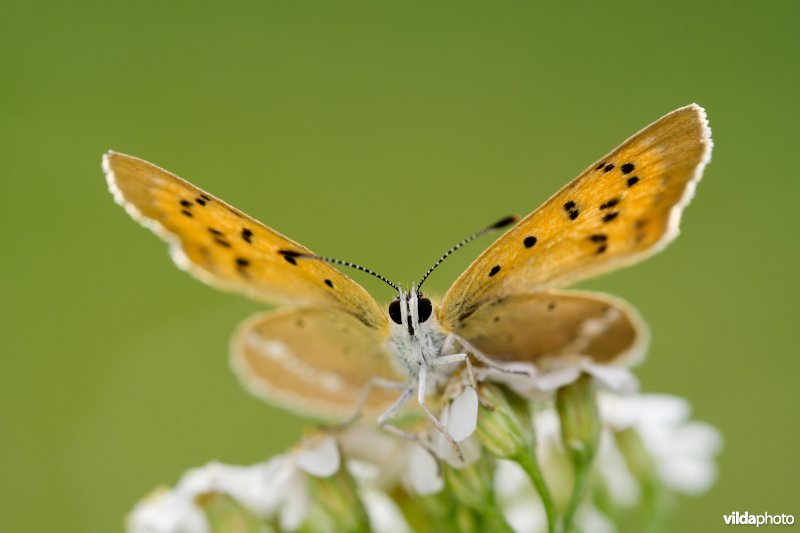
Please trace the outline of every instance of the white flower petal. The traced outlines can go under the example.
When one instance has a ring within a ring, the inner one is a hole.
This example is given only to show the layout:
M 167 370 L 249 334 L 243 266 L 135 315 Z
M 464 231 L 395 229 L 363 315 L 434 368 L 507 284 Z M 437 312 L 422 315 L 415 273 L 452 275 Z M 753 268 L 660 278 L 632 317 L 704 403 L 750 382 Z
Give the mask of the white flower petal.
M 716 480 L 717 474 L 717 467 L 714 459 L 721 449 L 722 445 L 722 439 L 718 431 L 710 425 L 700 422 L 690 422 L 674 431 L 670 439 L 671 445 L 670 449 L 662 451 L 658 465 L 658 471 L 665 484 L 677 491 L 689 494 L 699 494 L 708 490 Z
M 327 477 L 338 471 L 341 460 L 337 444 L 334 438 L 328 436 L 318 438 L 305 441 L 302 448 L 296 452 L 296 458 L 298 467 L 307 472 L 318 477 Z
M 494 477 L 495 490 L 499 498 L 504 500 L 511 499 L 527 486 L 530 482 L 528 476 L 519 464 L 513 461 L 499 459 L 495 470 Z
M 476 391 L 471 387 L 467 387 L 463 391 L 450 405 L 446 428 L 450 435 L 456 442 L 460 442 L 472 435 L 476 428 L 478 415 L 478 397 Z
M 131 533 L 174 533 L 178 532 L 205 533 L 211 530 L 203 511 L 194 504 L 194 500 L 183 493 L 162 489 L 139 502 L 127 517 L 126 524 L 126 530 Z
M 551 449 L 558 451 L 562 450 L 561 442 L 561 428 L 559 416 L 555 409 L 551 408 L 547 408 L 533 412 L 531 423 L 533 424 L 536 441 L 536 449 L 545 452 Z
M 310 505 L 310 496 L 306 479 L 300 471 L 296 470 L 286 484 L 285 489 L 285 495 L 280 514 L 280 526 L 282 530 L 293 531 L 299 528 L 303 523 L 308 513 Z
M 661 394 L 652 394 L 624 397 L 601 393 L 599 403 L 602 417 L 612 428 L 619 429 L 633 428 L 638 435 L 646 449 L 653 458 L 656 469 L 663 482 L 675 491 L 691 494 L 697 494 L 705 491 L 715 482 L 717 471 L 715 457 L 722 448 L 722 438 L 718 431 L 710 425 L 700 422 L 688 422 L 692 406 L 683 398 Z
M 691 411 L 691 407 L 688 401 L 680 397 L 663 394 L 642 394 L 635 396 L 621 396 L 602 391 L 598 396 L 598 405 L 603 419 L 616 429 L 623 429 L 636 425 L 645 425 L 655 428 L 664 428 L 673 427 L 683 422 L 689 418 Z
M 408 480 L 411 487 L 415 492 L 421 495 L 427 495 L 439 492 L 443 487 L 443 480 L 440 474 L 439 466 L 435 458 L 429 452 L 419 445 L 414 445 L 411 450 L 409 459 L 408 472 Z
M 563 366 L 549 370 L 541 370 L 539 374 L 532 379 L 536 387 L 540 390 L 550 392 L 573 382 L 581 375 L 581 369 L 575 365 Z
M 278 507 L 285 497 L 286 488 L 297 471 L 294 459 L 290 454 L 284 454 L 271 459 L 260 467 L 260 474 L 262 481 L 261 491 L 263 491 L 259 505 L 255 509 L 260 516 L 270 516 L 274 514 Z
M 702 494 L 712 486 L 717 476 L 717 467 L 712 458 L 667 457 L 657 463 L 657 467 L 659 475 L 665 485 L 678 492 L 693 495 Z
M 603 514 L 592 505 L 585 504 L 577 511 L 576 521 L 578 526 L 577 530 L 595 533 L 615 533 L 618 531 L 614 524 Z
M 508 505 L 503 508 L 503 514 L 506 520 L 513 530 L 518 533 L 545 533 L 547 530 L 547 518 L 540 500 L 536 499 L 528 502 L 519 502 Z
M 346 462 L 346 466 L 347 470 L 354 478 L 360 482 L 366 482 L 373 481 L 379 478 L 381 474 L 380 467 L 372 463 L 357 459 L 349 458 Z
M 366 490 L 362 495 L 363 502 L 370 520 L 371 526 L 371 530 L 383 533 L 410 533 L 411 530 L 406 521 L 402 512 L 398 507 L 396 503 L 383 492 L 372 490 Z
M 638 391 L 638 381 L 634 375 L 629 369 L 619 366 L 592 363 L 587 359 L 581 362 L 581 367 L 599 381 L 603 385 L 616 392 L 624 394 L 630 394 Z
M 641 490 L 639 483 L 630 471 L 624 457 L 617 446 L 612 435 L 609 431 L 604 431 L 601 436 L 601 441 L 597 459 L 595 463 L 600 474 L 608 487 L 608 491 L 613 501 L 621 507 L 632 507 L 639 501 Z

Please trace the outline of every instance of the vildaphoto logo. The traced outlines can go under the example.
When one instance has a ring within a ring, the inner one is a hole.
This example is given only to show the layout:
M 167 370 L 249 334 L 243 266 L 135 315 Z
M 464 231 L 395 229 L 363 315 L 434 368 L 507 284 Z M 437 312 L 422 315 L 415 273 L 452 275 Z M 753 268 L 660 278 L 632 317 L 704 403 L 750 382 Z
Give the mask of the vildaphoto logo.
M 751 514 L 748 512 L 741 513 L 736 511 L 727 515 L 723 515 L 723 520 L 726 525 L 754 525 L 757 527 L 764 525 L 792 525 L 795 521 L 794 515 L 786 514 L 782 514 L 772 515 L 765 512 L 761 514 Z

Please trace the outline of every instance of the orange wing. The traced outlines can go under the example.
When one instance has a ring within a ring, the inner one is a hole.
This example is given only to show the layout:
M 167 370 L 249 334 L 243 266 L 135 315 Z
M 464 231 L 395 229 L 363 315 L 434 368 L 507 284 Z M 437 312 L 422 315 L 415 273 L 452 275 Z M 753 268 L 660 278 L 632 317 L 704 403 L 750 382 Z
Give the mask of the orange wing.
M 660 250 L 676 237 L 683 208 L 687 205 L 709 159 L 712 144 L 704 110 L 695 104 L 672 112 L 627 140 L 618 148 L 595 163 L 536 210 L 503 235 L 475 260 L 445 294 L 439 317 L 446 328 L 452 329 L 484 303 L 509 295 L 534 292 L 561 286 L 634 263 Z
M 109 152 L 104 156 L 103 164 L 109 187 L 116 200 L 134 218 L 170 244 L 171 255 L 176 264 L 204 282 L 219 288 L 241 293 L 263 301 L 296 306 L 303 305 L 331 306 L 347 311 L 369 326 L 382 328 L 386 323 L 385 314 L 365 289 L 328 264 L 313 260 L 300 260 L 280 254 L 279 250 L 289 250 L 312 255 L 310 250 L 280 234 L 177 176 L 141 159 L 115 152 Z

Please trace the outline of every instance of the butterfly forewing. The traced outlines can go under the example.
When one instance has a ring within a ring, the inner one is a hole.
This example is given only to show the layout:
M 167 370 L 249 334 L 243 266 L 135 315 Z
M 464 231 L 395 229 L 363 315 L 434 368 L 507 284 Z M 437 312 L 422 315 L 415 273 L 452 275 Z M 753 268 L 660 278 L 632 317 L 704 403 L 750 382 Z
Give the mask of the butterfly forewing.
M 366 326 L 352 315 L 333 309 L 314 308 L 280 311 L 255 315 L 242 324 L 233 338 L 231 350 L 232 365 L 243 384 L 253 393 L 268 401 L 279 404 L 292 410 L 309 414 L 342 417 L 353 414 L 360 395 L 371 378 L 381 378 L 402 383 L 407 379 L 395 371 L 391 364 L 390 355 L 384 350 L 385 340 L 377 330 Z M 375 388 L 369 395 L 365 410 L 373 412 L 387 408 L 397 397 L 397 392 Z
M 320 305 L 337 307 L 351 313 L 366 324 L 377 327 L 386 324 L 385 316 L 372 297 L 359 285 L 331 266 L 320 261 L 297 258 L 278 253 L 285 250 L 311 255 L 309 250 L 182 179 L 141 159 L 110 151 L 104 158 L 104 167 L 109 185 L 117 201 L 135 218 L 170 243 L 173 258 L 177 264 L 205 282 L 220 288 L 242 293 L 267 302 L 288 305 Z
M 483 303 L 511 295 L 558 287 L 633 263 L 659 250 L 676 236 L 681 212 L 692 196 L 694 188 L 710 155 L 711 141 L 704 111 L 699 106 L 691 105 L 672 112 L 632 137 L 615 150 L 594 164 L 501 237 L 470 265 L 447 292 L 442 304 L 441 318 L 446 327 L 453 328 Z
M 649 336 L 646 326 L 635 310 L 623 300 L 599 293 L 548 290 L 540 293 L 514 295 L 485 303 L 461 322 L 454 332 L 488 356 L 497 361 L 538 363 L 545 358 L 577 356 L 590 356 L 594 362 L 604 364 L 631 364 L 644 354 Z

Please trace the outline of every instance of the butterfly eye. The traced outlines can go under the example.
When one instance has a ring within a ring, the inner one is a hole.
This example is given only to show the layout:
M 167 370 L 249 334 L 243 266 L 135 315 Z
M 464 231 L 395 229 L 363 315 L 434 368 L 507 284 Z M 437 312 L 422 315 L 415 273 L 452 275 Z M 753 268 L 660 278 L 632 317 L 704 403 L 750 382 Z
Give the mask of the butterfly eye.
M 401 309 L 399 300 L 395 300 L 390 303 L 388 309 L 389 315 L 393 322 L 397 324 L 402 324 L 402 320 Z
M 429 319 L 432 313 L 432 304 L 430 300 L 426 298 L 420 298 L 418 301 L 418 306 L 419 322 L 423 323 Z

